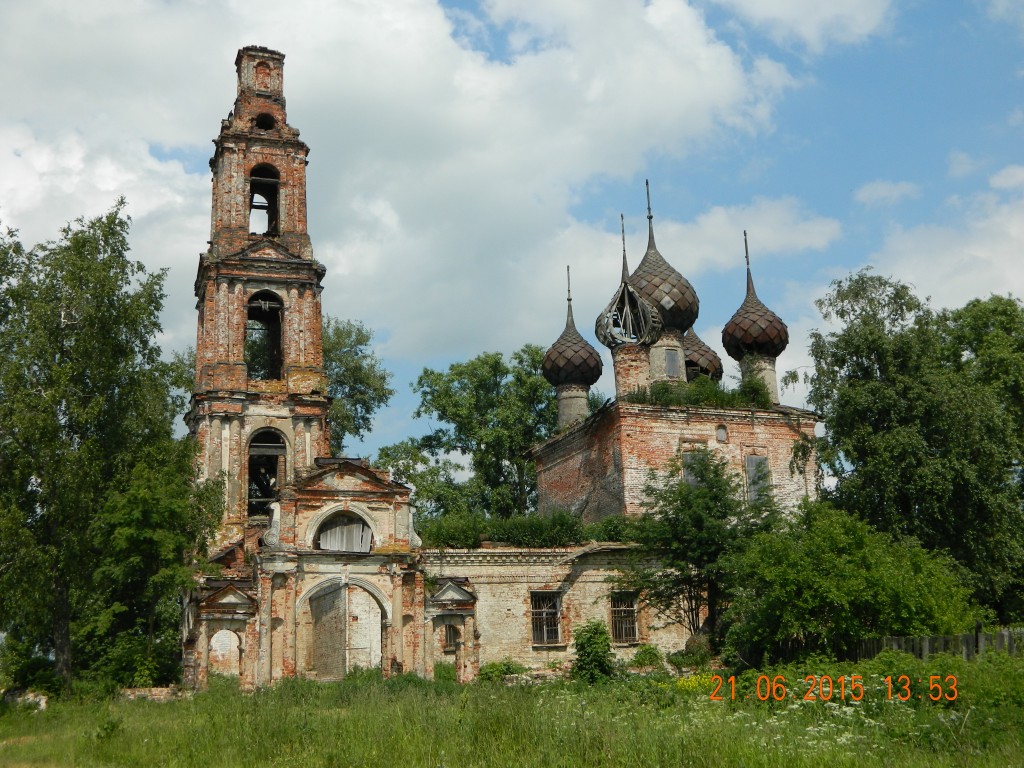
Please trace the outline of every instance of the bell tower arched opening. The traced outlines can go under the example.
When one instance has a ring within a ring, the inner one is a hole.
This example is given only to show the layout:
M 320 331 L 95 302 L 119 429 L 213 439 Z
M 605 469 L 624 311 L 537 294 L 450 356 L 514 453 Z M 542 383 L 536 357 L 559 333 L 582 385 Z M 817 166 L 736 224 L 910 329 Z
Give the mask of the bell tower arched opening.
M 260 291 L 248 301 L 244 351 L 249 380 L 277 380 L 281 378 L 282 368 L 282 302 L 277 295 L 269 291 Z
M 250 213 L 249 230 L 251 234 L 274 236 L 279 235 L 279 200 L 280 172 L 271 165 L 264 163 L 255 166 L 250 172 L 249 185 L 250 194 L 249 209 Z
M 285 483 L 285 459 L 287 446 L 282 436 L 274 431 L 265 429 L 256 433 L 249 443 L 248 458 L 248 496 L 247 503 L 249 515 L 270 515 L 270 505 L 278 498 L 279 489 Z

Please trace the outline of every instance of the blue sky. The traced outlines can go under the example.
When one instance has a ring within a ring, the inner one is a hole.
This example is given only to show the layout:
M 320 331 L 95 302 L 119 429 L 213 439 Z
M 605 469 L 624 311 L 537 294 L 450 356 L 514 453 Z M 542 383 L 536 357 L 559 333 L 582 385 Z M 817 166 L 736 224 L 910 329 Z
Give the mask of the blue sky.
M 309 224 L 317 257 L 326 265 L 324 311 L 370 325 L 398 393 L 366 440 L 348 447 L 362 456 L 430 426 L 411 417 L 417 401 L 409 386 L 424 366 L 443 367 L 485 351 L 510 352 L 525 343 L 551 344 L 564 323 L 564 268 L 572 266 L 576 323 L 593 342 L 593 320 L 617 287 L 620 211 L 625 215 L 630 262 L 635 266 L 646 244 L 644 178 L 651 179 L 657 241 L 664 256 L 695 285 L 702 302 L 696 331 L 723 355 L 719 330 L 743 299 L 743 229 L 748 230 L 758 295 L 790 324 L 792 342 L 778 363 L 780 371 L 807 366 L 807 332 L 821 324 L 813 305 L 831 281 L 865 265 L 911 283 L 941 306 L 959 306 L 974 296 L 1024 292 L 1024 97 L 1024 4 L 1010 0 L 899 2 L 892 0 L 653 0 L 495 0 L 483 3 L 394 0 L 385 3 L 239 0 L 227 3 L 39 0 L 33 3 L 0 3 L 0 79 L 6 99 L 0 117 L 0 224 L 20 229 L 25 242 L 47 239 L 71 217 L 100 214 L 124 193 L 133 217 L 133 253 L 149 267 L 169 269 L 163 345 L 169 351 L 194 343 L 193 278 L 209 229 L 211 142 L 234 100 L 234 51 L 254 43 L 283 51 L 290 122 L 310 145 Z M 799 389 L 782 399 L 801 405 Z M 611 393 L 610 372 L 597 386 Z

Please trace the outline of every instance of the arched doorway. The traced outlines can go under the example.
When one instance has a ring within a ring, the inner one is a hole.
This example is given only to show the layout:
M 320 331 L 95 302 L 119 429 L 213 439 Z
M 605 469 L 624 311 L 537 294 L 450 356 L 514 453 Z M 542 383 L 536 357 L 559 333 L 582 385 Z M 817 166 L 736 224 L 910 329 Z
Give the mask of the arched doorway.
M 209 673 L 235 677 L 240 677 L 241 655 L 241 645 L 239 637 L 233 630 L 221 629 L 210 638 L 209 645 Z
M 383 599 L 359 583 L 335 581 L 317 589 L 301 604 L 299 621 L 298 656 L 301 673 L 322 680 L 339 680 L 355 668 L 380 668 L 383 656 L 384 636 L 388 621 Z

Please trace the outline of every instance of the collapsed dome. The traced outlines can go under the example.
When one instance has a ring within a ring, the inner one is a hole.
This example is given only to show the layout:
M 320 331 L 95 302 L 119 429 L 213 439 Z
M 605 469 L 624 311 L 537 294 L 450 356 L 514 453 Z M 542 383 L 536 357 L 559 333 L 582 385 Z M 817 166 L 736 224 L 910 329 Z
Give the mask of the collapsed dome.
M 719 382 L 723 377 L 724 369 L 720 358 L 714 350 L 709 346 L 690 328 L 683 337 L 683 350 L 686 368 L 687 380 L 691 380 L 698 375 L 703 375 Z
M 599 341 L 608 348 L 613 349 L 624 344 L 652 344 L 660 338 L 663 328 L 661 317 L 657 309 L 645 299 L 624 279 L 611 301 L 597 318 L 595 325 L 595 333 Z
M 722 334 L 722 341 L 728 355 L 739 362 L 747 355 L 754 355 L 773 358 L 778 357 L 789 344 L 788 328 L 781 318 L 763 304 L 756 295 L 749 265 L 747 271 L 747 290 L 744 302 L 724 327 Z
M 555 342 L 547 351 L 542 362 L 542 373 L 546 380 L 554 386 L 569 384 L 591 386 L 600 378 L 603 366 L 600 356 L 594 347 L 587 342 L 578 332 L 574 324 L 570 297 L 565 329 Z

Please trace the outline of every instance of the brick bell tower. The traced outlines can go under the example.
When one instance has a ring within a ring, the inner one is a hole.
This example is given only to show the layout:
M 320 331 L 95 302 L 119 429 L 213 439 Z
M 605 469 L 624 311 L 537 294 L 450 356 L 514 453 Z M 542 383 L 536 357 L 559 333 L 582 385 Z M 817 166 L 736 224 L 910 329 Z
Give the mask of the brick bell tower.
M 234 108 L 222 122 L 212 159 L 212 217 L 209 250 L 201 256 L 195 287 L 199 312 L 194 392 L 187 424 L 201 446 L 202 476 L 225 478 L 226 510 L 215 546 L 244 538 L 246 550 L 251 551 L 270 520 L 271 503 L 287 494 L 287 486 L 314 469 L 315 457 L 330 455 L 326 418 L 328 403 L 323 368 L 320 294 L 324 267 L 314 259 L 307 229 L 305 171 L 309 149 L 287 121 L 283 84 L 283 53 L 252 45 L 239 51 L 235 61 L 238 81 Z

